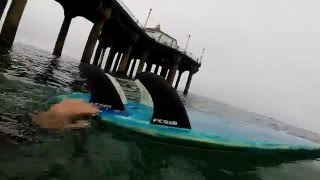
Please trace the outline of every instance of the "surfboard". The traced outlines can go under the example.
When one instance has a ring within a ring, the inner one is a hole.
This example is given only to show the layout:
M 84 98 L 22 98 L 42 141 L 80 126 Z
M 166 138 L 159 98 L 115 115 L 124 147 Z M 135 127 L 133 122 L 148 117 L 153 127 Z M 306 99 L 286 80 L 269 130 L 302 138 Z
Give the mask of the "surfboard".
M 127 101 L 119 88 L 120 87 L 114 79 L 110 75 L 106 76 L 103 72 L 89 65 L 83 65 L 79 70 L 89 79 L 88 82 L 92 85 L 97 85 L 91 87 L 90 93 L 73 93 L 66 95 L 58 96 L 59 101 L 66 99 L 83 99 L 84 101 L 96 104 L 102 112 L 98 116 L 99 121 L 106 125 L 114 125 L 126 129 L 155 140 L 158 141 L 181 146 L 204 149 L 224 151 L 257 153 L 264 152 L 274 152 L 278 153 L 283 152 L 312 152 L 320 155 L 320 144 L 292 135 L 266 127 L 242 121 L 224 119 L 213 113 L 205 112 L 190 108 L 185 108 L 178 95 L 174 89 L 162 78 L 151 73 L 143 73 L 136 78 L 136 83 L 140 90 L 141 94 L 141 101 Z M 102 101 L 98 99 L 104 98 L 106 93 L 113 94 L 112 98 L 117 98 L 109 102 L 124 102 L 121 104 L 111 104 L 106 100 Z M 102 87 L 100 78 L 112 82 L 112 87 Z M 102 93 L 102 97 L 97 94 L 95 88 L 99 88 Z M 93 77 L 92 73 L 96 74 Z
M 210 149 L 228 151 L 254 152 L 263 151 L 320 151 L 320 144 L 298 137 L 268 128 L 239 121 L 231 121 L 219 118 L 213 114 L 199 111 L 192 109 L 187 109 L 188 116 L 189 116 L 192 129 L 186 129 L 150 124 L 150 119 L 152 118 L 153 108 L 134 101 L 129 101 L 125 106 L 126 111 L 123 112 L 105 109 L 100 107 L 102 109 L 98 119 L 106 125 L 111 124 L 124 128 L 149 137 L 162 142 L 171 143 L 183 146 L 198 148 Z M 71 93 L 71 94 L 58 97 L 60 100 L 67 99 L 82 99 L 85 101 L 90 102 L 90 94 L 78 93 Z

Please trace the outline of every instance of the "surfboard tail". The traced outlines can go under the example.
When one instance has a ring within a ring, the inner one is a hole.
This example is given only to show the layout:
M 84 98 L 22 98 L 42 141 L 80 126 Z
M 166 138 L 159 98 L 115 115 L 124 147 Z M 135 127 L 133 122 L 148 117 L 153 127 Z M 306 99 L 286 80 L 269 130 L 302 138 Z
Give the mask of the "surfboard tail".
M 135 81 L 140 90 L 141 96 L 141 101 L 140 103 L 153 108 L 153 116 L 150 123 L 158 125 L 178 128 L 191 129 L 191 127 L 186 110 L 180 98 L 175 89 L 168 84 L 165 79 L 152 73 L 143 72 L 137 75 Z M 107 74 L 101 69 L 93 65 L 87 64 L 82 64 L 79 66 L 80 74 L 86 78 L 91 97 L 90 102 L 109 106 L 110 109 L 125 111 L 125 105 L 127 102 L 124 92 L 119 84 L 111 75 Z

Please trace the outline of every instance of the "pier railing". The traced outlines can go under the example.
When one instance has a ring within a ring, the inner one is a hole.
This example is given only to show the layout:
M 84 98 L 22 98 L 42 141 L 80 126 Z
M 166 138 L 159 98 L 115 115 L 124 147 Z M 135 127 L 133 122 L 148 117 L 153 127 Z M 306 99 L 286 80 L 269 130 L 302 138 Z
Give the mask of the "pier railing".
M 144 32 L 144 28 L 140 21 L 138 20 L 130 10 L 125 4 L 122 0 L 116 0 L 116 1 L 122 8 L 131 18 Z M 179 51 L 183 54 L 185 54 L 189 57 L 195 61 L 197 61 L 197 57 L 196 59 L 191 52 L 186 52 L 185 49 L 182 48 L 178 46 L 177 48 L 174 48 L 175 49 Z M 173 47 L 170 46 L 164 43 L 160 43 L 162 44 L 169 47 L 173 48 Z M 151 36 L 146 33 L 148 36 L 152 38 Z
M 191 52 L 186 52 L 185 49 L 179 46 L 178 46 L 177 50 L 185 54 L 191 58 L 196 61 L 198 59 L 196 58 L 195 58 Z
M 140 28 L 143 28 L 143 26 L 140 22 L 134 15 L 130 10 L 125 4 L 122 0 L 116 0 L 116 1 L 131 18 Z

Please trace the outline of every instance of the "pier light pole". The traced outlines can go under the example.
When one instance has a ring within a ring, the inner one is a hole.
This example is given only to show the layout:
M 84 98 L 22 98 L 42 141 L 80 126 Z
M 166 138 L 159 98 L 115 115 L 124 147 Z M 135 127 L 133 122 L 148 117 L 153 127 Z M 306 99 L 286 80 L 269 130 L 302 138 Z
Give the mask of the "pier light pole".
M 189 33 L 187 43 L 185 48 L 185 52 L 187 52 L 187 47 L 188 49 L 189 42 L 191 35 Z
M 148 22 L 151 15 L 153 9 L 151 8 L 150 7 L 149 13 L 144 26 L 146 28 Z
M 202 54 L 200 58 L 200 65 L 202 62 L 203 56 L 206 49 L 204 47 L 202 53 Z

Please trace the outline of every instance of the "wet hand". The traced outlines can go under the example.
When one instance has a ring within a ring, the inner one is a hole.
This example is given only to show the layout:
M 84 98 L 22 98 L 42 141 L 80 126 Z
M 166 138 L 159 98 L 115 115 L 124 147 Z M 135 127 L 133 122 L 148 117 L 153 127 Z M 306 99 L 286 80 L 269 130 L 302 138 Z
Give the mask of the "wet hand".
M 94 116 L 99 113 L 99 109 L 94 106 L 91 104 L 85 102 L 85 101 L 78 99 L 67 99 L 69 100 L 65 100 L 58 104 L 52 106 L 47 112 L 41 113 L 37 115 L 32 115 L 32 120 L 38 125 L 42 128 L 49 129 L 57 129 L 80 128 L 86 128 L 90 126 L 90 122 L 81 120 L 79 119 L 75 120 L 76 117 L 93 116 Z

